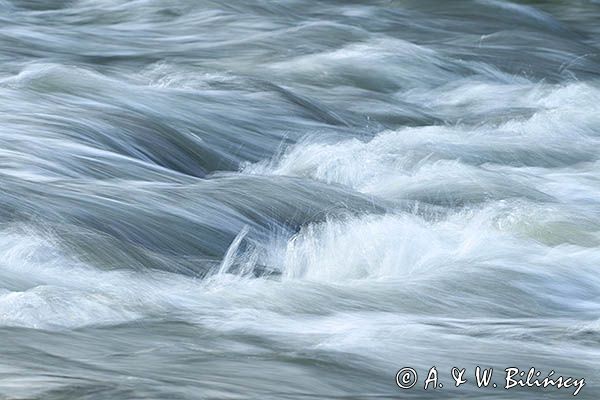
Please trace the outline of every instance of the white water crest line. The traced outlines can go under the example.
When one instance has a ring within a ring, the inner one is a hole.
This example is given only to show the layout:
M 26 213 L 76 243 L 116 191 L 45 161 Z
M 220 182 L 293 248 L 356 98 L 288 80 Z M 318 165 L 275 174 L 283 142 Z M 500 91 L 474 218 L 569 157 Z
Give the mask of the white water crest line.
M 227 273 L 233 265 L 239 252 L 239 248 L 242 242 L 250 230 L 249 226 L 245 225 L 242 229 L 236 236 L 227 250 L 224 257 L 218 270 L 218 274 L 221 275 Z

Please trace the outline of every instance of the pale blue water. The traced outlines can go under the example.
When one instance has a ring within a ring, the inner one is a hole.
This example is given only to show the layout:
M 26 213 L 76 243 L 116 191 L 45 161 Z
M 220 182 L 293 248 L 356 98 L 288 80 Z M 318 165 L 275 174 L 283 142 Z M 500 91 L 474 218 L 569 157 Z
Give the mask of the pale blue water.
M 600 3 L 589 0 L 532 2 L 409 0 L 323 1 L 84 0 L 0 0 L 0 399 L 187 399 L 426 398 L 513 399 L 572 398 L 573 389 L 478 389 L 472 382 L 452 389 L 450 367 L 494 367 L 499 385 L 505 367 L 519 367 L 586 379 L 578 398 L 598 399 L 600 389 Z M 414 367 L 422 378 L 417 388 L 402 391 L 395 385 L 395 374 L 401 367 Z M 426 371 L 435 364 L 445 388 L 434 392 L 421 390 Z

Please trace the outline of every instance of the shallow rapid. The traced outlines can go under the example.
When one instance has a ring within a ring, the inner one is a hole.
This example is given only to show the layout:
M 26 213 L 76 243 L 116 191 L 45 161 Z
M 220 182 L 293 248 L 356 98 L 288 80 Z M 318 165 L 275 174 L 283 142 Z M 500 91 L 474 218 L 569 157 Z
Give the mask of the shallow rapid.
M 494 368 L 499 377 L 508 366 L 585 378 L 586 384 L 576 398 L 597 399 L 600 395 L 600 4 L 594 0 L 509 2 L 498 0 L 233 1 L 185 0 L 0 0 L 0 399 L 118 399 L 141 398 L 184 399 L 426 398 L 513 399 L 571 399 L 573 390 L 550 388 L 479 388 L 472 382 L 453 389 L 450 368 Z M 421 375 L 418 387 L 404 391 L 396 385 L 396 371 L 412 366 Z M 424 376 L 435 365 L 445 389 L 422 391 Z

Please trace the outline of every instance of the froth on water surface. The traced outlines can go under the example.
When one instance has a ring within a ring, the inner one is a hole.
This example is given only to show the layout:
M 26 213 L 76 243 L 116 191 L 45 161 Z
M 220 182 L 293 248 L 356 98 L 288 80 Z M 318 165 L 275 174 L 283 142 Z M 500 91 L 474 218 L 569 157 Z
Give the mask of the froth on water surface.
M 0 399 L 223 398 L 295 399 L 300 398 L 567 398 L 572 392 L 548 388 L 481 389 L 472 383 L 452 389 L 451 367 L 521 368 L 586 378 L 578 398 L 597 399 L 600 393 L 600 53 L 600 4 L 596 1 L 407 0 L 329 1 L 53 0 L 0 0 Z M 443 390 L 402 390 L 395 384 L 396 371 L 405 366 L 424 373 L 434 365 L 446 376 Z

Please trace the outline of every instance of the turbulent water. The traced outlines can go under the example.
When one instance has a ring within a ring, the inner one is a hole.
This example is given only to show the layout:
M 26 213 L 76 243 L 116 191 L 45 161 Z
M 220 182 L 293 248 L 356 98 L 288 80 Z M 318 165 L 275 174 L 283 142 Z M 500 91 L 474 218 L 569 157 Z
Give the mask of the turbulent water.
M 509 366 L 586 379 L 578 398 L 598 399 L 600 392 L 600 2 L 592 0 L 511 2 L 491 0 L 240 1 L 180 0 L 0 0 L 0 399 L 125 399 L 484 398 L 505 399 L 572 398 L 573 389 L 477 388 L 470 374 L 478 365 L 500 373 Z M 414 367 L 421 381 L 413 390 L 400 390 L 394 378 L 401 367 Z M 438 368 L 444 389 L 423 391 L 423 379 L 431 366 Z M 469 383 L 453 389 L 450 368 L 466 368 Z

